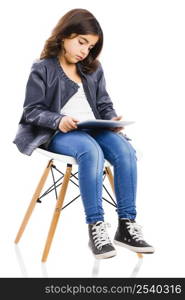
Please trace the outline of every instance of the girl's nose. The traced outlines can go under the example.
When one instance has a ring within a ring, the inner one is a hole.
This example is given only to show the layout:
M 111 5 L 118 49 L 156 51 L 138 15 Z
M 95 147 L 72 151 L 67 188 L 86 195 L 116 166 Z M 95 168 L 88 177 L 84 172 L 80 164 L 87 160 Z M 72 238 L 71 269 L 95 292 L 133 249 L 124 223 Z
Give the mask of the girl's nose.
M 87 46 L 85 49 L 84 47 L 81 51 L 81 52 L 83 56 L 83 57 L 87 55 L 89 51 Z

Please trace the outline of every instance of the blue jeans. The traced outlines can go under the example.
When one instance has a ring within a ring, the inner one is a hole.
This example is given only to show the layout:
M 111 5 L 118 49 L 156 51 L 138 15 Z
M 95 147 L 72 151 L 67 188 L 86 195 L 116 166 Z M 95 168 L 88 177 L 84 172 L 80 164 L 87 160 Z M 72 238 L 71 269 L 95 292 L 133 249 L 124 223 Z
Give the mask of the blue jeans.
M 104 158 L 112 164 L 114 172 L 114 181 L 115 195 L 117 203 L 117 213 L 120 218 L 124 218 L 135 219 L 136 215 L 136 197 L 137 175 L 137 162 L 136 151 L 127 139 L 120 134 L 107 129 L 94 130 L 94 129 L 78 129 L 64 133 L 60 131 L 53 136 L 47 148 L 51 152 L 67 155 L 74 157 L 78 163 L 78 175 L 80 191 L 86 217 L 86 223 L 90 224 L 99 221 L 104 221 L 104 211 L 102 205 L 103 174 L 104 166 Z

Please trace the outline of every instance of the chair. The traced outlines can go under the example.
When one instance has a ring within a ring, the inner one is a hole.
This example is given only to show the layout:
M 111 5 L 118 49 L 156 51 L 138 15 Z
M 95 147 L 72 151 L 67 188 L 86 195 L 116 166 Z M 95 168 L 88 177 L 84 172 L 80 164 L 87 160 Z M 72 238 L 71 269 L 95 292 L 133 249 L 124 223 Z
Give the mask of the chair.
M 72 166 L 77 165 L 77 161 L 73 157 L 54 153 L 48 151 L 40 148 L 37 148 L 35 151 L 49 158 L 49 160 L 33 195 L 32 199 L 28 207 L 20 227 L 15 240 L 15 243 L 18 243 L 22 235 L 34 209 L 37 203 L 42 203 L 41 199 L 49 193 L 54 190 L 56 198 L 56 203 L 53 215 L 48 234 L 43 253 L 42 258 L 42 262 L 45 262 L 47 259 L 51 245 L 57 225 L 60 215 L 61 211 L 78 198 L 80 197 L 80 194 L 64 206 L 63 205 L 69 181 L 78 186 L 78 184 L 71 179 L 72 177 L 78 180 L 76 175 L 78 172 L 74 174 L 72 172 Z M 106 159 L 104 163 L 103 181 L 107 175 L 111 187 L 114 193 L 114 185 L 113 176 L 111 170 L 111 165 Z M 50 171 L 52 175 L 53 183 L 42 195 L 40 195 Z M 55 166 L 54 161 L 59 161 L 67 165 L 66 170 L 64 174 Z M 103 197 L 103 199 L 113 206 L 117 207 L 116 203 L 106 188 L 103 183 L 103 187 L 107 193 L 110 199 L 108 200 Z M 55 180 L 54 172 L 53 171 L 54 169 L 62 175 L 58 180 Z M 57 193 L 57 187 L 61 185 L 60 190 L 58 195 Z M 60 183 L 58 182 L 62 179 L 64 180 Z

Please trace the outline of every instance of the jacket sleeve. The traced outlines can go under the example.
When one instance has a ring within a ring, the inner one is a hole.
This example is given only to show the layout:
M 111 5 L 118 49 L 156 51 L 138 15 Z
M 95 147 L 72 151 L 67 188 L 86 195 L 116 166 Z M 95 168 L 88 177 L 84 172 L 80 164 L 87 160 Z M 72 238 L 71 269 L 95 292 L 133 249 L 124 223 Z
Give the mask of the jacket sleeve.
M 108 119 L 108 120 L 114 117 L 116 117 L 118 116 L 114 108 L 113 109 L 113 104 L 107 91 L 106 90 L 106 83 L 103 69 L 102 68 L 101 63 L 100 66 L 100 73 L 98 83 L 96 98 L 97 108 L 99 112 L 102 119 Z
M 46 71 L 44 66 L 41 66 L 36 63 L 33 63 L 26 87 L 25 98 L 23 106 L 24 110 L 23 115 L 24 122 L 39 126 L 48 128 L 56 130 L 58 126 L 61 119 L 64 115 L 51 111 L 47 105 L 46 100 Z

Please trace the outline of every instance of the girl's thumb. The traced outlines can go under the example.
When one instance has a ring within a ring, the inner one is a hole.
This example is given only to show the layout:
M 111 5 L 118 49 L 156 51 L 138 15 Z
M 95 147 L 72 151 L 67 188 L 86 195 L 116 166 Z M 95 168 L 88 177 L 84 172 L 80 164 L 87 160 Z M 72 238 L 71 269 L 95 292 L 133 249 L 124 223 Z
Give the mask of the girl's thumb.
M 78 122 L 80 121 L 74 118 L 73 119 L 74 122 Z

